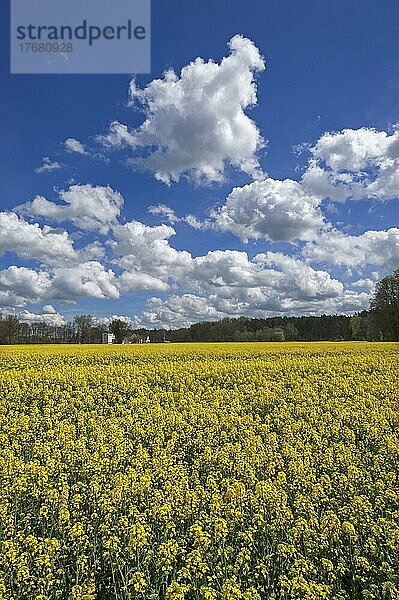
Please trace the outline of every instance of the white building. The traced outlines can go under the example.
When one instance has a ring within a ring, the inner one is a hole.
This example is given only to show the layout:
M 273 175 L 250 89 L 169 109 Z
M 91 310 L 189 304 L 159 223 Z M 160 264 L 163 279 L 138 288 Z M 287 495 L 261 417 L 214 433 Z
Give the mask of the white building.
M 137 334 L 133 333 L 132 335 L 124 337 L 122 340 L 122 344 L 134 344 L 139 342 L 139 337 Z
M 102 335 L 102 343 L 105 344 L 111 344 L 115 342 L 115 337 L 113 333 L 109 332 L 103 332 Z

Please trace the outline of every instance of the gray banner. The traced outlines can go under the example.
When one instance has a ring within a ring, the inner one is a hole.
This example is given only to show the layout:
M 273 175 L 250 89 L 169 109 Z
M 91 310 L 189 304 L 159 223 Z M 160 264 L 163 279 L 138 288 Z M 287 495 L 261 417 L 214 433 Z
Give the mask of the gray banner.
M 39 74 L 112 73 L 149 73 L 151 69 L 150 61 L 151 11 L 150 0 L 11 0 L 11 29 L 10 33 L 11 57 L 11 73 Z

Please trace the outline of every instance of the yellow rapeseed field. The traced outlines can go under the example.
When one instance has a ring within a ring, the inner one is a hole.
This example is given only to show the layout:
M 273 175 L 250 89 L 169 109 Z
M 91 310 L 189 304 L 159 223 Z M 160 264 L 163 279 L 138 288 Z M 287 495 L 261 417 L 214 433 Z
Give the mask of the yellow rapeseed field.
M 173 600 L 276 600 L 280 599 L 333 600 L 399 599 L 399 446 L 398 345 L 358 343 L 174 344 L 139 346 L 18 346 L 1 348 L 0 439 L 0 598 L 4 600 L 102 599 Z

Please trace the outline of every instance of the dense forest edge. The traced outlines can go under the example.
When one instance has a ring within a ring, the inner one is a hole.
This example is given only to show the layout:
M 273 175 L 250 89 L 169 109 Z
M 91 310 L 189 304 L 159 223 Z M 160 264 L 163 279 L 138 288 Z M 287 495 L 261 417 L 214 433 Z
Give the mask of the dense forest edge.
M 227 318 L 214 322 L 198 322 L 188 327 L 170 330 L 162 329 L 131 328 L 128 322 L 121 319 L 113 319 L 108 325 L 98 322 L 90 315 L 76 315 L 72 322 L 57 326 L 42 322 L 29 323 L 21 322 L 15 314 L 0 315 L 0 344 L 57 343 L 101 343 L 105 331 L 113 334 L 115 343 L 140 343 L 149 341 L 153 343 L 176 342 L 234 342 L 267 341 L 281 342 L 286 341 L 348 341 L 352 340 L 379 341 L 399 341 L 399 268 L 393 273 L 378 282 L 368 310 L 364 310 L 353 315 L 287 316 L 278 316 L 263 318 L 253 318 L 241 316 L 236 318 Z

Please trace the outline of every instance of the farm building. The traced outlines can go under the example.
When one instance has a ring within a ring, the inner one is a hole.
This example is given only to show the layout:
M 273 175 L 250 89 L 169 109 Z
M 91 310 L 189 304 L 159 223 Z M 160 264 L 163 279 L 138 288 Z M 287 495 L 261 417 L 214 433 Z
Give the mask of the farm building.
M 108 331 L 102 333 L 102 343 L 105 344 L 111 344 L 115 342 L 115 338 L 114 334 Z
M 133 344 L 138 343 L 140 338 L 139 337 L 137 334 L 133 333 L 132 335 L 124 337 L 121 343 L 124 344 Z

